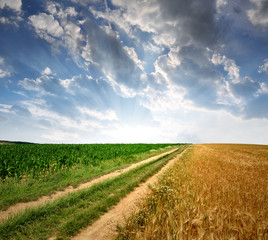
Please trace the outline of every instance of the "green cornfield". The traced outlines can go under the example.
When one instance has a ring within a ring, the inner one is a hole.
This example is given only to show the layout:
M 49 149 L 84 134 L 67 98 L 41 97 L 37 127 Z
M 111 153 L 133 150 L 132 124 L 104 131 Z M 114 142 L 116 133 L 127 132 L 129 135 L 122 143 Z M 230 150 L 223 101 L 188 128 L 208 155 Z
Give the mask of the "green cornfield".
M 0 177 L 3 182 L 8 178 L 14 178 L 19 180 L 26 177 L 36 178 L 50 174 L 62 169 L 69 169 L 69 168 L 81 165 L 88 165 L 97 166 L 103 161 L 110 159 L 115 159 L 119 157 L 131 157 L 131 155 L 145 152 L 154 149 L 160 149 L 174 144 L 16 144 L 14 145 L 0 145 Z

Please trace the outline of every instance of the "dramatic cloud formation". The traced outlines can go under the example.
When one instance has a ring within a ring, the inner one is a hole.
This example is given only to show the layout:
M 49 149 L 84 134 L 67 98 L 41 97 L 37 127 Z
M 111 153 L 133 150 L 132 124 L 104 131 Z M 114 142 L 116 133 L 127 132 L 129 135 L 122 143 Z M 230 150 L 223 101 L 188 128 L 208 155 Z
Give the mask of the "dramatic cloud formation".
M 268 139 L 264 132 L 268 132 L 268 11 L 268 2 L 264 0 L 207 0 L 127 1 L 119 0 L 87 1 L 73 0 L 68 2 L 60 0 L 40 1 L 0 0 L 0 121 L 1 139 L 43 142 L 239 142 L 268 143 Z

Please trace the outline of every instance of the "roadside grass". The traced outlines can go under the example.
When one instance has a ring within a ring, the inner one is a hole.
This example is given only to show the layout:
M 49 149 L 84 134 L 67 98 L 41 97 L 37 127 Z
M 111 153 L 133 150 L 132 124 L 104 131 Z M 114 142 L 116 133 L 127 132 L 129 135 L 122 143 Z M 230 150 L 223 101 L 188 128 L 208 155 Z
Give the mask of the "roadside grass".
M 151 162 L 142 165 L 136 168 L 118 176 L 94 185 L 88 189 L 84 189 L 61 198 L 51 203 L 35 208 L 26 210 L 26 211 L 8 219 L 0 225 L 0 239 L 40 239 L 38 240 L 46 239 L 52 236 L 56 236 L 60 239 L 67 239 L 77 233 L 83 228 L 89 225 L 110 208 L 142 182 L 143 182 L 158 171 L 171 159 L 188 147 L 187 145 L 181 145 L 179 149 L 175 152 Z
M 152 192 L 145 201 L 141 204 L 140 209 L 129 218 L 124 226 L 118 226 L 118 233 L 117 240 L 128 239 L 264 239 L 268 239 L 268 146 L 252 145 L 213 144 L 209 145 L 195 145 L 190 149 L 165 173 L 156 186 L 152 187 Z
M 53 194 L 53 192 L 62 190 L 67 187 L 71 186 L 75 187 L 82 183 L 89 181 L 97 177 L 101 176 L 119 169 L 125 168 L 131 164 L 141 161 L 152 156 L 154 156 L 177 147 L 177 145 L 166 148 L 164 148 L 153 151 L 148 151 L 144 153 L 134 154 L 130 156 L 124 157 L 120 157 L 113 159 L 102 161 L 97 165 L 87 165 L 89 166 L 81 165 L 68 169 L 59 170 L 59 171 L 53 174 L 42 177 L 36 178 L 38 179 L 29 178 L 18 181 L 14 179 L 8 179 L 4 182 L 0 182 L 0 210 L 5 210 L 9 207 L 19 202 L 26 202 L 36 200 L 41 197 L 47 195 Z

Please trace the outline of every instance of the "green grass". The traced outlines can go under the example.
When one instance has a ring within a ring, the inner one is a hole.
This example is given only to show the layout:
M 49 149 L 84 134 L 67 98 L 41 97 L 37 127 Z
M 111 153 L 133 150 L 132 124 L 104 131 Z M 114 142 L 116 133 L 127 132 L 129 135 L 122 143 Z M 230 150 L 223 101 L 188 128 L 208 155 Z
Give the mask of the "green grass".
M 118 157 L 128 157 L 134 154 L 142 153 L 151 150 L 152 148 L 157 149 L 165 147 L 169 145 L 175 145 L 173 144 L 16 144 L 14 145 L 0 145 L 0 177 L 2 181 L 12 178 L 19 180 L 31 177 L 34 178 L 42 177 L 48 175 L 53 174 L 57 171 L 64 169 L 67 169 L 81 165 L 86 165 L 98 166 L 104 161 L 111 159 L 115 159 Z
M 10 206 L 15 204 L 19 202 L 26 202 L 30 201 L 35 200 L 45 195 L 49 195 L 56 191 L 62 190 L 69 186 L 77 186 L 82 183 L 89 181 L 97 177 L 127 166 L 131 164 L 142 160 L 168 150 L 166 149 L 159 149 L 155 151 L 150 151 L 129 155 L 131 156 L 123 156 L 112 159 L 109 159 L 104 161 L 100 161 L 98 165 L 81 165 L 68 169 L 58 171 L 53 174 L 42 177 L 35 179 L 31 178 L 27 178 L 20 181 L 12 178 L 8 179 L 0 184 L 0 209 L 3 210 L 7 209 Z
M 46 239 L 52 236 L 57 236 L 64 239 L 68 239 L 77 233 L 83 228 L 89 225 L 94 221 L 102 214 L 109 210 L 110 207 L 118 202 L 121 198 L 125 196 L 142 182 L 143 182 L 162 168 L 168 161 L 187 147 L 186 145 L 182 145 L 176 152 L 146 164 L 144 164 L 119 176 L 94 185 L 88 189 L 81 190 L 75 193 L 66 196 L 56 201 L 37 208 L 31 209 L 5 221 L 0 227 L 0 239 Z

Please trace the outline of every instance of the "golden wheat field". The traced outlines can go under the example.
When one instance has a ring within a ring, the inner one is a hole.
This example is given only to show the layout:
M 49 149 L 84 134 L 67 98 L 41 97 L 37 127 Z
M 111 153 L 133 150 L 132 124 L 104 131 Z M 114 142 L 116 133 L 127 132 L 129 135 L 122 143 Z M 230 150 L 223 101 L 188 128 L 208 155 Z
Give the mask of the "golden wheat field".
M 213 144 L 203 144 L 201 145 L 195 145 L 160 178 L 158 184 L 152 187 L 152 192 L 141 205 L 139 212 L 134 213 L 127 221 L 126 226 L 119 226 L 117 239 L 268 239 L 268 146 L 264 145 Z

